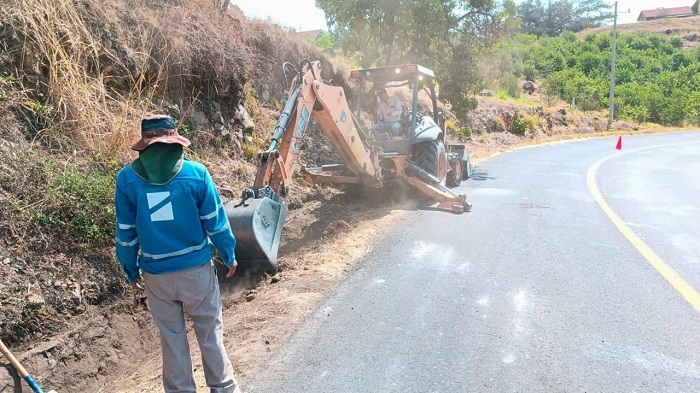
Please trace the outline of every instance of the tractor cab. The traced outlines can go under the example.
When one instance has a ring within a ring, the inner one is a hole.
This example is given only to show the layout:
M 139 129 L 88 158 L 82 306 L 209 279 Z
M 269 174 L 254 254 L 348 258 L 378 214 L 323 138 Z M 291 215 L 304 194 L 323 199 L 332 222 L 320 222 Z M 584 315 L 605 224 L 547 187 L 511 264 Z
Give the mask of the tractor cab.
M 444 139 L 444 119 L 437 105 L 435 89 L 435 77 L 433 71 L 419 65 L 414 64 L 399 66 L 351 71 L 351 77 L 358 80 L 359 86 L 355 114 L 359 127 L 367 137 L 367 144 L 375 146 L 380 146 L 386 154 L 411 154 L 413 145 L 422 142 Z

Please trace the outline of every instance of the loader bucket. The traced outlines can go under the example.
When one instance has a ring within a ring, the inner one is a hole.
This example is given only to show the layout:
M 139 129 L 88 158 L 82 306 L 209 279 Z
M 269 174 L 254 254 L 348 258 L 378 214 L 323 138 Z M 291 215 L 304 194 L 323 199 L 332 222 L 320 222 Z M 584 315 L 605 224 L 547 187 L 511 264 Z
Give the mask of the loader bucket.
M 277 257 L 281 234 L 288 210 L 285 204 L 271 199 L 267 197 L 244 200 L 232 201 L 225 205 L 225 210 L 237 242 L 235 253 L 236 259 L 241 267 L 245 269 L 260 270 L 273 274 L 277 269 Z

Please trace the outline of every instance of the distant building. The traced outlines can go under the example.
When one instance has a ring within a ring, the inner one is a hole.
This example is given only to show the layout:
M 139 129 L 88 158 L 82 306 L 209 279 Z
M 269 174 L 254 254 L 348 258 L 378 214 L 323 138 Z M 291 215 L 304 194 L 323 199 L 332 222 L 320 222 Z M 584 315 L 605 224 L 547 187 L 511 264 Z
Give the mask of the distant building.
M 638 18 L 638 21 L 648 21 L 667 18 L 677 18 L 688 17 L 692 16 L 697 15 L 698 4 L 700 3 L 700 0 L 698 0 L 692 8 L 688 6 L 684 7 L 666 8 L 660 8 L 652 10 L 645 10 L 641 12 Z
M 314 43 L 315 43 L 319 36 L 324 30 L 320 29 L 316 29 L 318 30 L 313 30 L 298 32 L 299 35 L 301 35 L 306 39 Z

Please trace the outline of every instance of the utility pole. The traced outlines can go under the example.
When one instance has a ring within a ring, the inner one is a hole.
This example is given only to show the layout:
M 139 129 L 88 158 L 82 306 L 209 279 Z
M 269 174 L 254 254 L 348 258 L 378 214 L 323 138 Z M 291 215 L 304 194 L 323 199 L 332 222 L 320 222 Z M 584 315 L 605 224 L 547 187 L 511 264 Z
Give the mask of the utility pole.
M 616 1 L 614 5 L 614 21 L 612 33 L 612 55 L 611 68 L 610 91 L 609 100 L 610 104 L 609 109 L 609 117 L 607 127 L 608 130 L 610 130 L 614 117 L 614 100 L 615 80 L 616 58 L 616 52 L 617 48 L 616 44 L 617 34 L 616 28 L 617 20 L 618 2 Z

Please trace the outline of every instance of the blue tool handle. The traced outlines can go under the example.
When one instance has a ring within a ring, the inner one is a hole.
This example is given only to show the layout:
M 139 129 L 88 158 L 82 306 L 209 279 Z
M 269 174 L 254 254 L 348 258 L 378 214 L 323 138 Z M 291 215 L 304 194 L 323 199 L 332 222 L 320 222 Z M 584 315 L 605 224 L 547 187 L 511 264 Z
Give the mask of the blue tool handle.
M 29 375 L 28 375 L 23 378 L 26 382 L 34 392 L 39 393 L 43 393 L 43 391 L 36 381 Z

